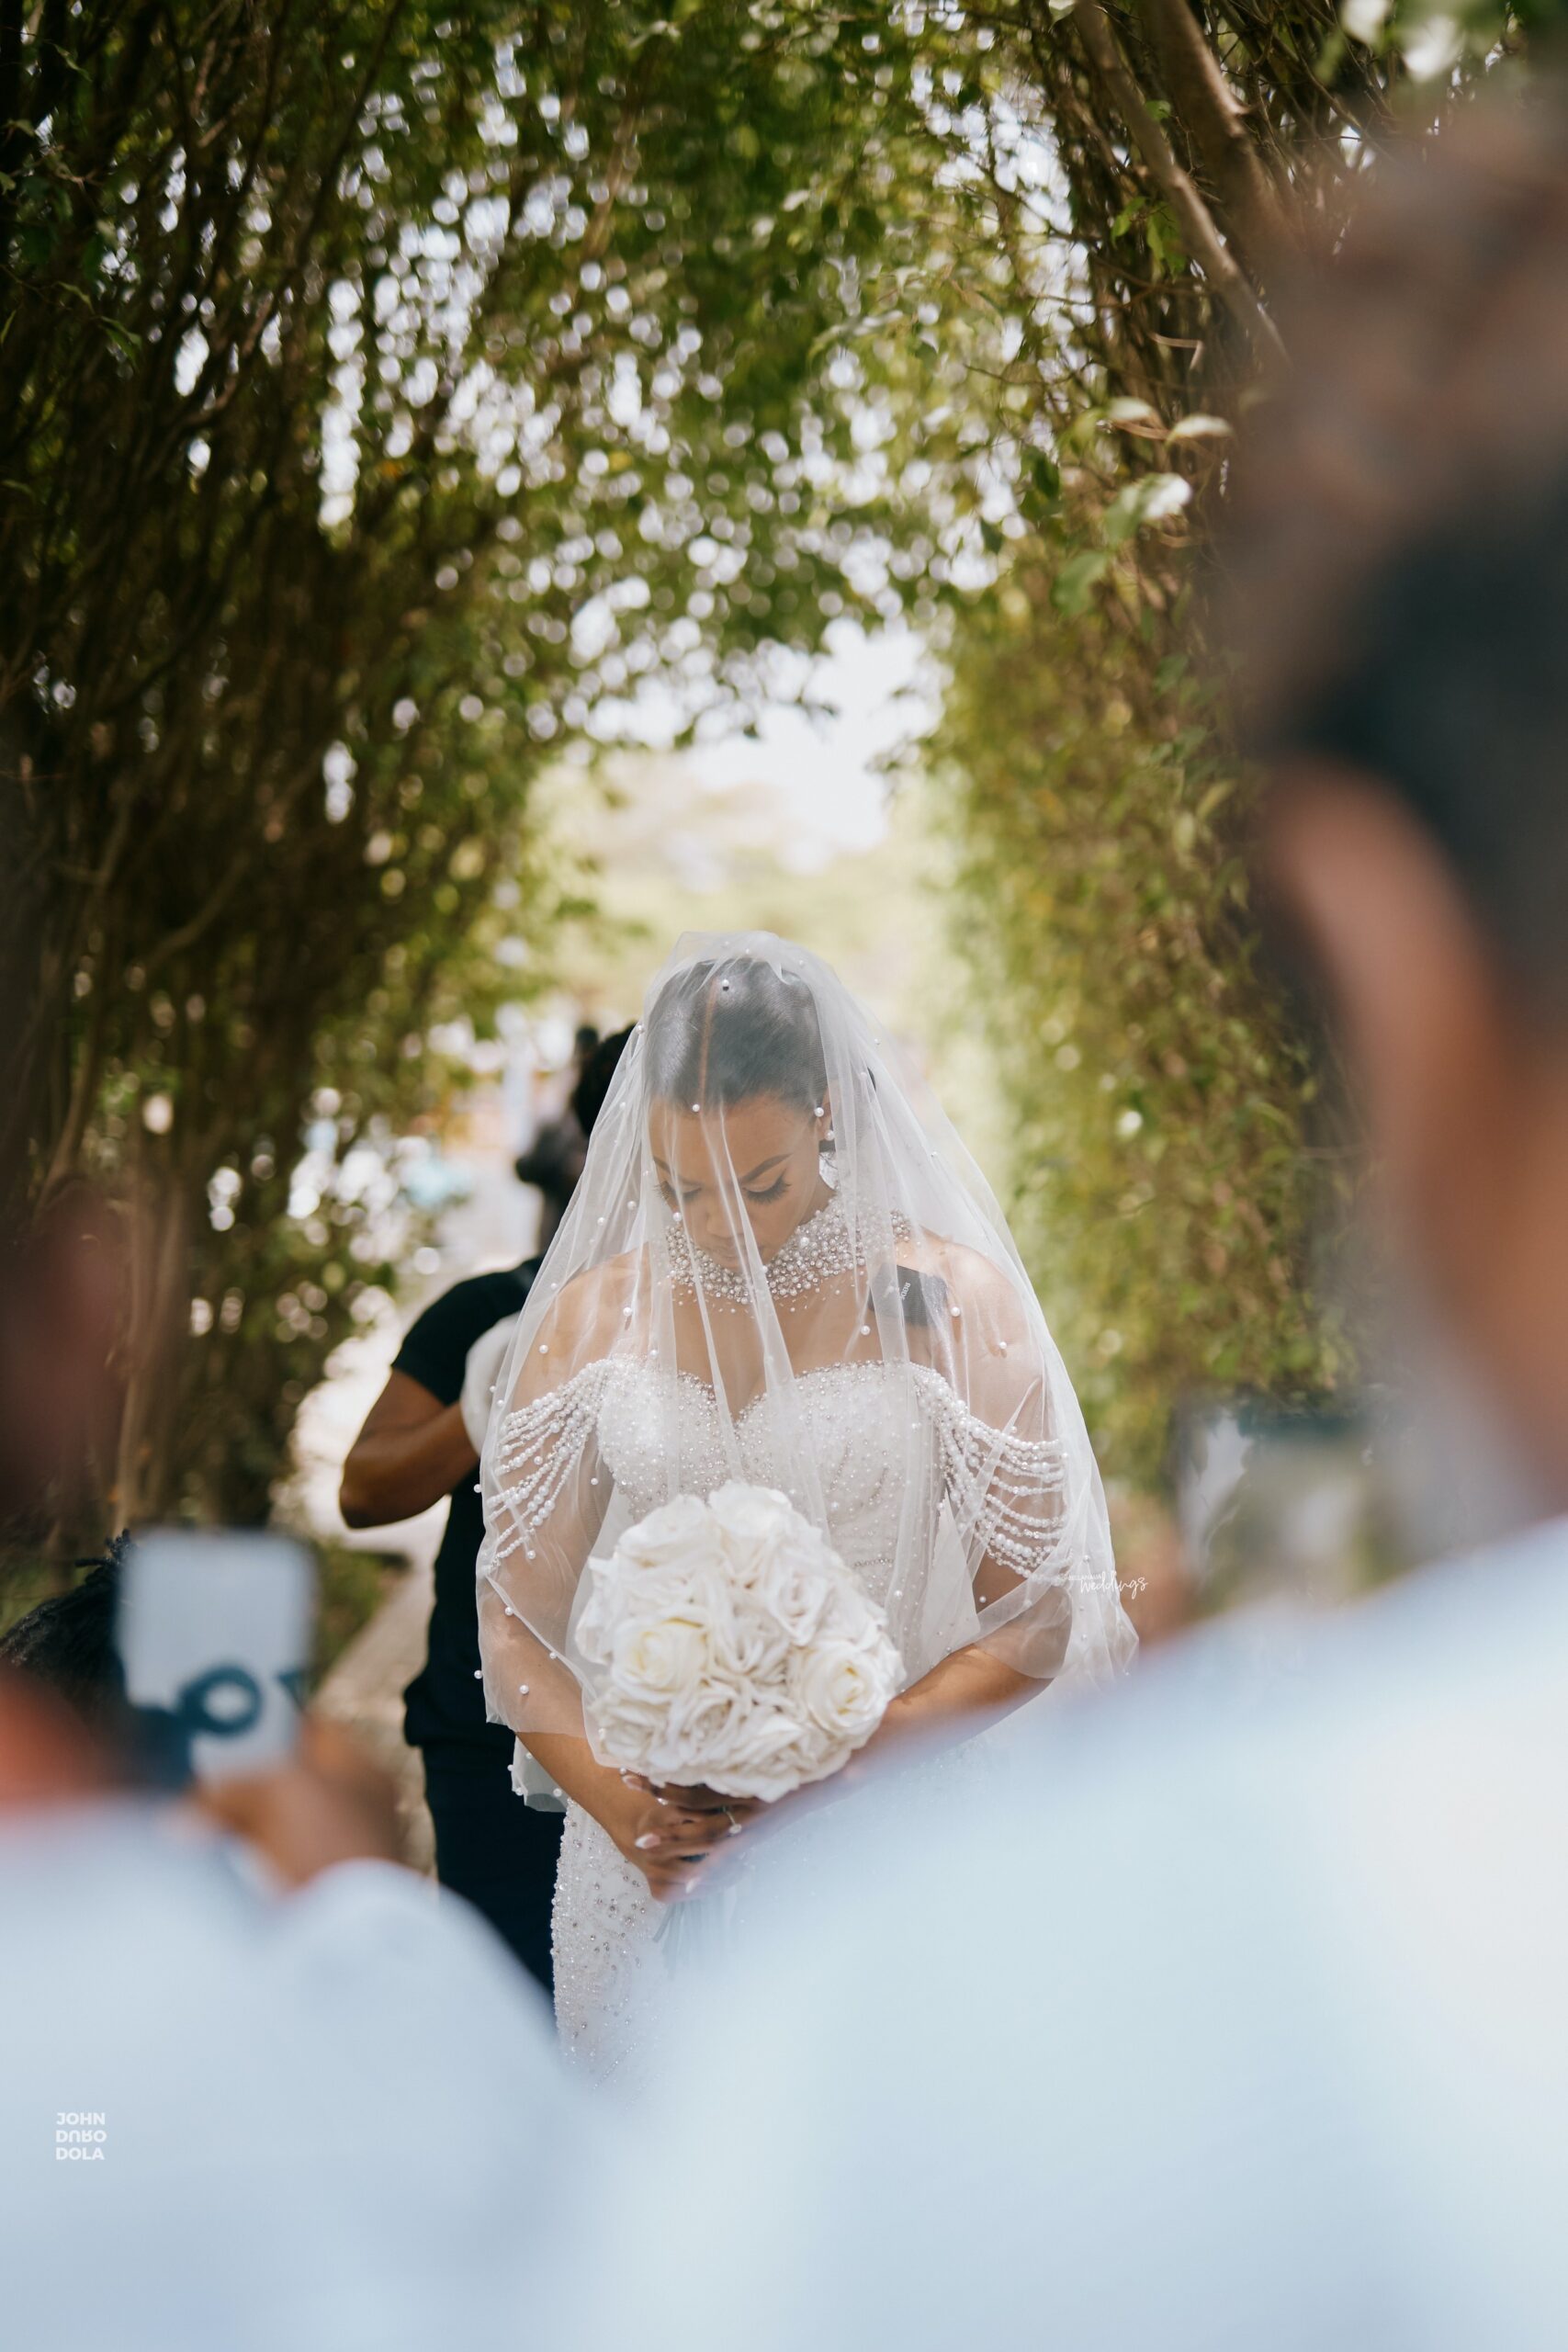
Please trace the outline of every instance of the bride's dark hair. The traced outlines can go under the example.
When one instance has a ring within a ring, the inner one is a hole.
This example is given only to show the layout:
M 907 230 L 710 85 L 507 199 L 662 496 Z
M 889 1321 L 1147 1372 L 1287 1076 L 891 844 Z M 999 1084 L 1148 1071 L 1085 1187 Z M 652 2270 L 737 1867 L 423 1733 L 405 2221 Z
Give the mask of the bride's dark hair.
M 671 976 L 646 1017 L 648 1085 L 653 1096 L 684 1106 L 722 1107 L 769 1093 L 809 1111 L 822 1103 L 827 1077 L 822 1038 L 812 991 L 803 980 L 760 959 L 750 957 L 700 961 Z

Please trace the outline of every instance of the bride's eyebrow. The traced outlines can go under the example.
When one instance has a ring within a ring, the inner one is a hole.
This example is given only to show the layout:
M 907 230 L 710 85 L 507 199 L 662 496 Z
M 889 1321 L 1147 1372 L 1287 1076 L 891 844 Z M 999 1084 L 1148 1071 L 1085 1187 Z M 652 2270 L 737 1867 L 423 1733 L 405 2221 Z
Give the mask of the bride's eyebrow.
M 764 1160 L 739 1181 L 742 1185 L 749 1185 L 770 1170 L 786 1160 L 789 1155 L 786 1151 Z M 654 1165 L 663 1177 L 670 1180 L 671 1170 L 659 1155 L 653 1154 Z M 688 1192 L 701 1190 L 701 1186 L 692 1184 L 689 1181 L 682 1180 L 683 1189 Z
M 678 1185 L 682 1193 L 689 1196 L 701 1191 L 704 1186 L 682 1175 L 678 1171 L 672 1172 L 664 1161 L 655 1153 L 653 1159 L 655 1169 L 662 1182 L 671 1185 Z

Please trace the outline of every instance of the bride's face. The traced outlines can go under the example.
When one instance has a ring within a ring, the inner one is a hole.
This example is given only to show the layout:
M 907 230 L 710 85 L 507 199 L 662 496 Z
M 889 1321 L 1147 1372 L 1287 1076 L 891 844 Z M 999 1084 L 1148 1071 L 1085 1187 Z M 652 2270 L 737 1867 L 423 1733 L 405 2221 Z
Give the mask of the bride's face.
M 739 1219 L 749 1223 L 760 1258 L 770 1261 L 804 1219 L 820 1207 L 828 1194 L 819 1171 L 819 1148 L 828 1118 L 775 1096 L 760 1095 L 729 1106 L 697 1111 L 660 1101 L 649 1114 L 649 1144 L 661 1193 L 671 1210 L 680 1214 L 693 1243 L 724 1264 L 740 1263 Z

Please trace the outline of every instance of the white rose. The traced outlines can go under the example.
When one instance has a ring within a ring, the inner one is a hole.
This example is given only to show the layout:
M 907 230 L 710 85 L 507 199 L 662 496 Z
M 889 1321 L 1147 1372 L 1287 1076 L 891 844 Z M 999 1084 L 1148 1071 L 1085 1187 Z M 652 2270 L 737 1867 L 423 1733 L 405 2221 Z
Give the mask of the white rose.
M 624 1769 L 646 1770 L 650 1760 L 650 1749 L 662 1720 L 658 1711 L 631 1705 L 622 1694 L 607 1687 L 589 1705 L 586 1712 L 605 1761 Z
M 714 1491 L 709 1499 L 709 1510 L 728 1555 L 743 1575 L 749 1575 L 804 1524 L 785 1496 L 778 1491 L 732 1481 Z
M 611 1560 L 595 1560 L 573 1635 L 582 1657 L 599 1668 L 587 1713 L 603 1755 L 662 1781 L 706 1782 L 728 1794 L 772 1799 L 838 1768 L 874 1730 L 901 1671 L 881 1616 L 823 1536 L 779 1492 L 730 1483 L 705 1503 L 687 1496 L 654 1512 L 622 1537 Z
M 730 1754 L 751 1704 L 744 1687 L 737 1681 L 715 1679 L 711 1672 L 701 1684 L 677 1695 L 665 1712 L 659 1736 L 660 1752 L 667 1758 L 673 1776 L 697 1781 L 707 1779 L 706 1766 Z
M 614 1634 L 609 1661 L 610 1681 L 631 1699 L 667 1702 L 700 1685 L 708 1664 L 708 1645 L 701 1625 L 682 1618 L 636 1620 L 622 1624 Z
M 616 1554 L 637 1567 L 650 1569 L 679 1564 L 692 1555 L 711 1555 L 718 1548 L 706 1506 L 695 1496 L 682 1496 L 666 1505 L 660 1506 L 623 1534 L 616 1547 Z
M 876 1728 L 893 1693 L 894 1681 L 886 1644 L 855 1644 L 831 1636 L 797 1661 L 796 1688 L 802 1708 L 825 1734 L 852 1748 L 863 1744 Z
M 708 1620 L 710 1644 L 715 1663 L 739 1678 L 761 1685 L 780 1677 L 790 1648 L 790 1635 L 773 1612 L 759 1605 L 753 1594 L 742 1589 L 730 1596 L 729 1604 L 722 1617 L 715 1615 Z
M 802 1726 L 793 1711 L 774 1706 L 757 1706 L 739 1702 L 724 1717 L 694 1722 L 691 1752 L 701 1767 L 693 1773 L 724 1793 L 739 1797 L 757 1797 L 771 1801 L 788 1792 L 802 1780 Z
M 636 1619 L 679 1616 L 705 1620 L 709 1612 L 728 1608 L 731 1579 L 728 1566 L 716 1549 L 694 1553 L 682 1559 L 648 1566 L 627 1556 L 623 1541 L 611 1560 L 600 1567 L 618 1615 Z
M 708 1640 L 714 1668 L 734 1674 L 741 1671 L 735 1647 L 736 1611 L 745 1599 L 723 1559 L 700 1559 L 689 1565 L 677 1577 L 675 1571 L 634 1572 L 630 1584 L 627 1613 L 636 1617 L 678 1617 L 701 1625 Z M 649 1584 L 657 1589 L 658 1599 L 649 1592 Z
M 800 1537 L 775 1549 L 759 1567 L 751 1587 L 756 1602 L 777 1622 L 792 1644 L 804 1646 L 814 1640 L 833 1599 L 837 1580 L 813 1532 L 802 1522 Z

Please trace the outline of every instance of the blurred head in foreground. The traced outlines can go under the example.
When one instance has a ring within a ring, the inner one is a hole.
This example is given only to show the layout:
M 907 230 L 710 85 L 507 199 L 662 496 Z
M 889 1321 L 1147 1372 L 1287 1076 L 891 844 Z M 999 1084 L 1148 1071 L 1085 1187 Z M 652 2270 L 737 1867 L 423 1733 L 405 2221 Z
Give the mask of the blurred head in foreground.
M 1359 1106 L 1395 1259 L 1498 1416 L 1549 1510 L 1568 1504 L 1568 91 L 1553 88 L 1453 119 L 1431 146 L 1382 158 L 1337 254 L 1303 278 L 1279 312 L 1292 369 L 1254 429 L 1238 469 L 1227 561 L 1231 639 L 1240 652 L 1253 741 L 1270 769 L 1259 846 L 1264 888 L 1322 989 Z

